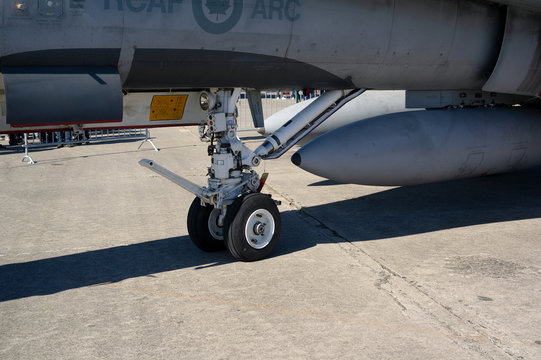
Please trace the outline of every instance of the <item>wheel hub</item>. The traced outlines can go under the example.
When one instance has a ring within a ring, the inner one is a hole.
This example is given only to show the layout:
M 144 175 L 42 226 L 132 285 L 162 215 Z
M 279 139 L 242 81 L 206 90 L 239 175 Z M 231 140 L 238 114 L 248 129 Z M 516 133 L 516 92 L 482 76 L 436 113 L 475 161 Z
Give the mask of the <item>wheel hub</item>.
M 255 249 L 263 249 L 270 243 L 273 237 L 275 229 L 275 224 L 274 219 L 271 213 L 264 209 L 258 209 L 250 215 L 247 221 L 245 229 L 245 235 L 249 245 Z
M 257 222 L 254 226 L 254 234 L 258 235 L 262 235 L 264 233 L 265 229 L 265 224 L 261 223 L 262 222 Z
M 218 219 L 221 213 L 222 212 L 218 209 L 213 209 L 209 217 L 208 222 L 208 227 L 209 231 L 213 238 L 217 240 L 224 240 L 223 231 L 223 227 L 219 226 L 218 223 Z

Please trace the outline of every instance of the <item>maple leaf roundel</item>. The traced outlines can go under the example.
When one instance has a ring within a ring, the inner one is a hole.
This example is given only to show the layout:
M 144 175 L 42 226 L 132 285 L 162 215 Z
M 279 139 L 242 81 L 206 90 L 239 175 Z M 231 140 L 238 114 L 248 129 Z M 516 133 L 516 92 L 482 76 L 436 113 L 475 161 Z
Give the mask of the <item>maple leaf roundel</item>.
M 243 0 L 192 0 L 192 5 L 194 17 L 201 28 L 207 32 L 213 34 L 221 34 L 229 31 L 239 22 L 243 9 Z

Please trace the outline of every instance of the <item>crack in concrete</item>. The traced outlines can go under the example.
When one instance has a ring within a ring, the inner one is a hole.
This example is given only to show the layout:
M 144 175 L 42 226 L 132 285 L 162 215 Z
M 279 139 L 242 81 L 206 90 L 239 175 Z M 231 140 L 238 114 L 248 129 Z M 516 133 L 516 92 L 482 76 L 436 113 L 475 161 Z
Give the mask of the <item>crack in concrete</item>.
M 387 293 L 405 312 L 408 308 L 394 294 L 392 280 L 397 279 L 403 282 L 407 287 L 416 291 L 462 324 L 469 326 L 474 331 L 494 346 L 500 351 L 510 356 L 514 359 L 522 359 L 522 357 L 513 353 L 509 350 L 504 348 L 501 340 L 484 332 L 479 329 L 480 326 L 472 321 L 461 317 L 429 294 L 424 290 L 420 288 L 406 277 L 402 275 L 371 255 L 341 234 L 340 232 L 330 227 L 321 220 L 301 207 L 299 212 L 311 218 L 319 223 L 330 232 L 332 241 L 338 244 L 343 248 L 343 244 L 348 244 L 356 249 L 363 255 L 367 257 L 381 267 L 382 271 L 388 273 L 384 277 L 384 281 L 379 281 L 376 286 Z M 473 343 L 471 339 L 465 338 L 446 321 L 436 314 L 429 310 L 410 296 L 403 294 L 402 297 L 410 297 L 410 301 L 414 303 L 416 307 L 435 321 L 441 326 L 453 334 L 452 341 L 459 345 L 456 339 L 463 338 L 467 346 L 481 355 L 491 359 L 493 357 L 480 348 L 480 344 Z M 359 262 L 358 256 L 356 256 L 350 251 L 345 252 Z M 341 239 L 342 244 L 335 239 Z
M 273 188 L 267 184 L 267 188 L 276 194 L 287 200 L 290 206 L 296 209 L 301 214 L 317 222 L 324 229 L 330 233 L 329 238 L 341 248 L 346 253 L 357 261 L 360 261 L 359 257 L 363 255 L 371 260 L 382 269 L 377 272 L 373 269 L 380 278 L 373 284 L 379 289 L 386 292 L 398 305 L 405 313 L 409 310 L 393 291 L 393 286 L 401 286 L 398 284 L 393 284 L 393 280 L 401 281 L 409 290 L 413 290 L 438 307 L 440 311 L 444 312 L 458 323 L 467 326 L 470 330 L 479 335 L 475 338 L 469 336 L 465 336 L 453 325 L 439 315 L 429 310 L 427 306 L 420 303 L 411 295 L 404 293 L 401 296 L 410 302 L 420 311 L 426 315 L 451 334 L 450 339 L 459 346 L 466 346 L 480 355 L 486 358 L 492 359 L 494 355 L 482 348 L 482 343 L 481 339 L 485 339 L 485 342 L 492 345 L 493 349 L 488 350 L 497 350 L 499 355 L 507 355 L 514 359 L 522 359 L 523 357 L 512 352 L 503 345 L 501 340 L 481 330 L 480 328 L 486 328 L 453 312 L 451 308 L 443 304 L 417 285 L 415 281 L 412 281 L 391 268 L 383 262 L 374 257 L 339 232 L 328 225 L 322 220 L 305 209 L 301 205 L 291 198 Z M 356 251 L 346 248 L 345 244 L 356 249 Z M 460 343 L 458 339 L 462 339 Z

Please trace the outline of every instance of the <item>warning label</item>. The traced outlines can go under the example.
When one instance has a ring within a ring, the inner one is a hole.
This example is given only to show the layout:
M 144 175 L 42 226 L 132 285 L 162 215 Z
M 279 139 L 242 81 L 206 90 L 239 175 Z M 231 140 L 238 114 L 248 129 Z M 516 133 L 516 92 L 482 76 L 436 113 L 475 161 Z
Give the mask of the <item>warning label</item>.
M 189 95 L 158 95 L 153 97 L 150 110 L 150 121 L 177 120 L 182 119 L 185 107 Z

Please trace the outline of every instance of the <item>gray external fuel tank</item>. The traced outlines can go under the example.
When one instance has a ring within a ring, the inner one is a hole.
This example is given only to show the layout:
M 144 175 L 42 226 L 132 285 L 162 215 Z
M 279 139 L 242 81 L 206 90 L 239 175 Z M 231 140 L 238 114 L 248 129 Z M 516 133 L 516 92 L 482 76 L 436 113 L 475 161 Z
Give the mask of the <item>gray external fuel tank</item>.
M 538 141 L 541 137 L 541 109 L 507 108 L 479 108 L 475 109 L 451 109 L 416 111 L 386 115 L 356 122 L 325 134 L 302 147 L 292 158 L 292 162 L 307 171 L 326 178 L 346 183 L 387 186 L 400 185 L 413 185 L 500 173 L 541 165 L 541 148 Z

